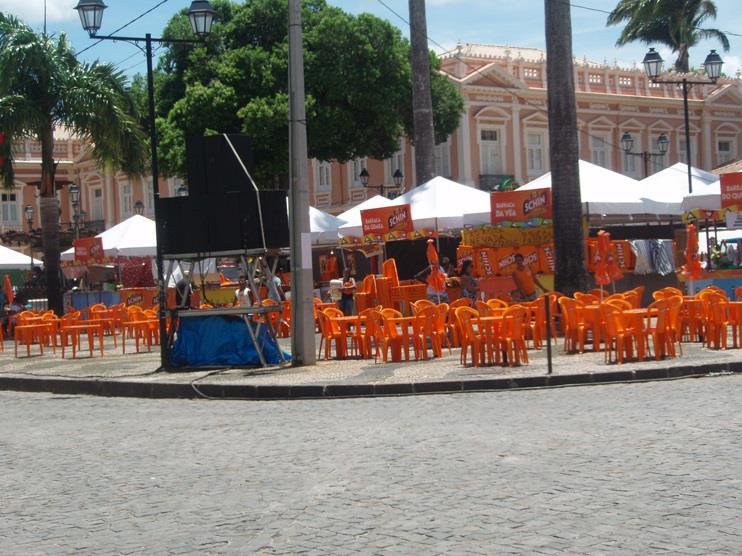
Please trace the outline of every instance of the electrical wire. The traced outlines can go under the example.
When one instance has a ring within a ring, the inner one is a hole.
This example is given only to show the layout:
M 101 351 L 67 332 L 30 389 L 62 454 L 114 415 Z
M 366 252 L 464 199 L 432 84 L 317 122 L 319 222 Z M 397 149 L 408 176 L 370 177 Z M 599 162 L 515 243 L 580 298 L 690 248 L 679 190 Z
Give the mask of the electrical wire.
M 473 74 L 477 74 L 492 83 L 495 89 L 501 90 L 506 92 L 526 105 L 539 111 L 548 114 L 548 110 L 542 106 L 534 103 L 517 93 L 520 89 L 513 87 L 509 87 L 502 85 L 494 80 L 491 76 L 481 71 L 483 69 L 471 65 L 458 54 L 453 54 L 452 57 L 465 65 L 471 70 Z M 613 149 L 623 152 L 623 149 L 603 136 L 593 135 L 586 129 L 580 129 L 578 126 L 578 132 L 582 133 L 588 138 L 596 139 Z M 383 0 L 376 0 L 378 2 L 408 26 L 411 22 L 392 8 Z M 452 51 L 447 49 L 437 41 L 428 35 L 426 35 L 427 41 L 440 49 L 445 53 L 451 53 Z M 606 11 L 566 2 L 573 6 L 581 8 L 589 9 L 593 11 Z M 687 175 L 687 172 L 676 168 L 669 167 L 666 169 L 671 169 L 683 175 Z
M 165 3 L 170 0 L 162 0 L 151 8 L 142 13 L 122 26 L 113 31 L 110 35 L 114 35 L 127 27 L 150 13 Z M 101 43 L 105 39 L 99 39 L 90 45 L 74 54 L 76 57 L 89 50 Z

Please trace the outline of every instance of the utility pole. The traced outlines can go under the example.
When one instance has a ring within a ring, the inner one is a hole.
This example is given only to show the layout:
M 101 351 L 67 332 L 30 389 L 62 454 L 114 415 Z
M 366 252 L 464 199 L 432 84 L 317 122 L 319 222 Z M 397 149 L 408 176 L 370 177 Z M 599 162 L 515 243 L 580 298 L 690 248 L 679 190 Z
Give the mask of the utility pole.
M 413 119 L 413 136 L 415 155 L 416 185 L 422 184 L 434 177 L 435 172 L 433 151 L 435 143 L 431 92 L 430 87 L 430 69 L 425 4 L 425 0 L 409 0 L 411 53 Z
M 582 208 L 579 177 L 577 123 L 573 65 L 570 3 L 559 0 L 545 0 L 545 24 L 547 59 L 548 118 L 553 208 L 553 230 L 555 254 L 555 289 L 568 295 L 576 291 L 587 291 L 587 275 L 585 271 Z
M 313 309 L 313 289 L 307 167 L 307 144 L 301 12 L 301 0 L 290 0 L 288 13 L 290 124 L 289 134 L 290 146 L 290 192 L 291 260 L 291 300 L 293 313 L 291 335 L 292 357 L 294 366 L 312 365 L 316 362 Z

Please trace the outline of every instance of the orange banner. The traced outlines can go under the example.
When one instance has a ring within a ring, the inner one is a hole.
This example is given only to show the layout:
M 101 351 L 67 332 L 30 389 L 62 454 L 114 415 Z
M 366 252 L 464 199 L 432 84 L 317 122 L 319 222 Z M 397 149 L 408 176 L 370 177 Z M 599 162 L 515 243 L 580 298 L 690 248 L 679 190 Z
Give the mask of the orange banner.
M 721 193 L 721 205 L 722 209 L 737 206 L 742 206 L 742 172 L 734 172 L 720 175 Z
M 73 240 L 75 262 L 86 264 L 93 262 L 102 262 L 104 258 L 104 253 L 102 239 L 98 237 L 90 237 Z
M 362 228 L 364 236 L 371 235 L 376 235 L 383 236 L 398 232 L 407 233 L 413 231 L 413 225 L 411 213 L 411 208 L 409 204 L 376 208 L 361 211 Z
M 552 211 L 551 190 L 547 188 L 523 191 L 491 192 L 491 223 L 494 225 L 506 222 L 524 222 L 536 219 L 552 219 Z

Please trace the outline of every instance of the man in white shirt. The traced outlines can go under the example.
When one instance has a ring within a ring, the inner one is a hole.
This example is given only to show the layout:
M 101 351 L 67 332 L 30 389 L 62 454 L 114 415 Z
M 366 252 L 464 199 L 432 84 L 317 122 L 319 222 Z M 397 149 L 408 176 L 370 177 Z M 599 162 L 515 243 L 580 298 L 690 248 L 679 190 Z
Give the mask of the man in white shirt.
M 244 307 L 248 307 L 252 306 L 252 301 L 250 295 L 251 293 L 244 276 L 239 276 L 238 288 L 235 292 L 235 298 L 233 302 L 233 306 Z

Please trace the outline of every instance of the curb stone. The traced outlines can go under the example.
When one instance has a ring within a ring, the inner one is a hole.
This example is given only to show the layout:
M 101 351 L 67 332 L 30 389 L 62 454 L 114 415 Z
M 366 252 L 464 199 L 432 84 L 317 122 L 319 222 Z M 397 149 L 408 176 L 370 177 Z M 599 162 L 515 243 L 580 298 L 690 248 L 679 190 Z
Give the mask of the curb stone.
M 676 367 L 563 375 L 543 375 L 539 376 L 404 383 L 297 385 L 254 385 L 205 383 L 143 382 L 120 380 L 0 376 L 0 390 L 27 392 L 46 392 L 55 394 L 164 399 L 193 399 L 200 398 L 234 400 L 272 400 L 371 397 L 454 393 L 497 390 L 541 388 L 673 379 L 721 374 L 742 373 L 742 361 L 727 363 L 717 363 Z

